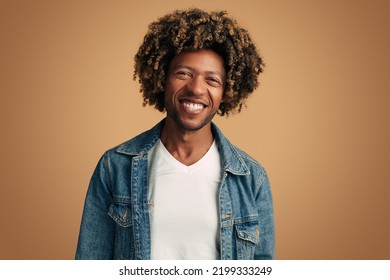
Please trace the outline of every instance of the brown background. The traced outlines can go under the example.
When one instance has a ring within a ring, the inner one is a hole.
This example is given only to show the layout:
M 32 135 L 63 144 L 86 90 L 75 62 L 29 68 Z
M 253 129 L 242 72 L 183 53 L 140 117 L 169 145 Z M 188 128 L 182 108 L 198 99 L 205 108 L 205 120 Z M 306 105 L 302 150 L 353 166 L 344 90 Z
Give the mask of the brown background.
M 251 32 L 267 64 L 265 73 L 261 78 L 261 88 L 249 99 L 248 106 L 241 114 L 226 118 L 217 117 L 215 121 L 233 142 L 259 160 L 269 172 L 275 203 L 277 259 L 390 259 L 389 193 L 390 89 L 389 75 L 390 57 L 390 11 L 388 1 L 210 1 L 9 1 L 0 1 L 0 89 L 1 93 L 0 218 L 0 259 L 73 259 L 83 204 L 88 182 L 98 159 L 104 151 L 154 125 L 164 116 L 150 108 L 142 108 L 137 83 L 132 81 L 133 57 L 151 21 L 177 8 L 199 7 L 208 10 L 225 9 Z

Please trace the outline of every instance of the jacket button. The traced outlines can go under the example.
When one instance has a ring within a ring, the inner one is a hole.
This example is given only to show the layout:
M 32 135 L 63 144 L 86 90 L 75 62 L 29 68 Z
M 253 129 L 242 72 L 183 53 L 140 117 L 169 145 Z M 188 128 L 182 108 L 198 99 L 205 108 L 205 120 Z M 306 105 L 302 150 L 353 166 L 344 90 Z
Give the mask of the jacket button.
M 225 213 L 224 216 L 225 219 L 227 219 L 231 218 L 231 214 L 229 213 Z

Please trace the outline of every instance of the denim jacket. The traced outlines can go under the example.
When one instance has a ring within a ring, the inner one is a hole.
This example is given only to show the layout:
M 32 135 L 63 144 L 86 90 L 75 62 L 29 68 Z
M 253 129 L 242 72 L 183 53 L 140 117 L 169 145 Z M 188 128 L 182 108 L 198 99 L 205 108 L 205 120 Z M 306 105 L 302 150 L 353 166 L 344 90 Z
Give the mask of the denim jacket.
M 101 158 L 94 172 L 87 192 L 82 219 L 76 255 L 76 259 L 134 259 L 141 260 L 150 259 L 151 249 L 147 181 L 148 152 L 159 138 L 164 120 L 153 128 L 118 146 L 106 152 Z M 222 175 L 219 196 L 220 240 L 220 256 L 222 260 L 241 259 L 274 259 L 274 223 L 272 197 L 269 183 L 265 170 L 251 157 L 231 144 L 214 123 L 212 129 L 221 157 Z

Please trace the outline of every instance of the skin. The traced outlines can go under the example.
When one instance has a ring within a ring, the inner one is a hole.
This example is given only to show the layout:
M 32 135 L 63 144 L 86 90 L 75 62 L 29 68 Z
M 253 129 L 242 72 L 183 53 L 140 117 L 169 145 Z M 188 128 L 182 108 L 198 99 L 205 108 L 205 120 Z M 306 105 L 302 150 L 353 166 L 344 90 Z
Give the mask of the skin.
M 160 136 L 161 140 L 166 148 L 177 160 L 186 165 L 190 165 L 198 161 L 208 150 L 212 144 L 214 139 L 211 129 L 211 121 L 217 112 L 223 97 L 224 87 L 226 80 L 226 75 L 224 67 L 224 62 L 221 56 L 210 50 L 201 50 L 194 52 L 184 52 L 177 55 L 173 58 L 169 66 L 165 87 L 165 98 L 164 98 L 167 115 L 166 121 Z

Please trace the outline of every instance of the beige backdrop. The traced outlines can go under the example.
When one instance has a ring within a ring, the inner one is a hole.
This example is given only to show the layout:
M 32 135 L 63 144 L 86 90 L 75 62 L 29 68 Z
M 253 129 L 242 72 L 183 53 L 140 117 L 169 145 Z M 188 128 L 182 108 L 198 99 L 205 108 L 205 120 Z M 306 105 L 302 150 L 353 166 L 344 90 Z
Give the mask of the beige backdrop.
M 225 9 L 251 32 L 267 64 L 259 90 L 249 99 L 248 106 L 241 114 L 226 118 L 217 117 L 215 121 L 234 143 L 254 156 L 264 165 L 270 175 L 275 205 L 277 259 L 390 259 L 389 193 L 390 127 L 389 37 L 390 13 L 388 1 L 251 1 L 247 0 L 231 1 L 12 1 L 0 1 L 0 89 L 1 93 L 0 218 L 0 259 L 72 259 L 74 255 L 84 198 L 89 180 L 98 159 L 104 151 L 154 125 L 164 116 L 150 108 L 142 108 L 137 83 L 132 81 L 133 57 L 151 21 L 177 8 L 199 7 L 208 10 Z

